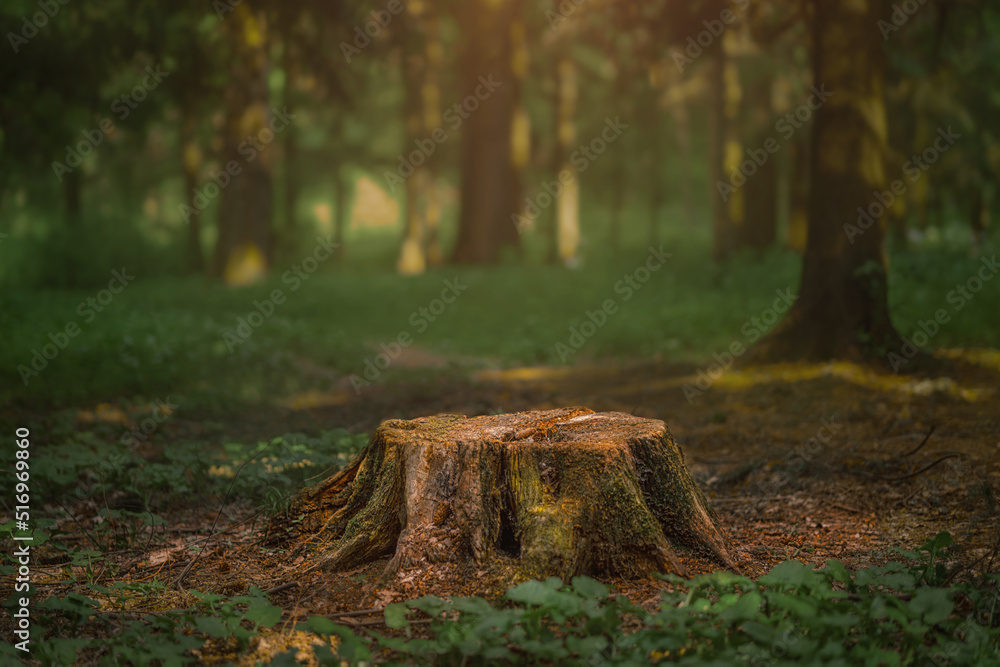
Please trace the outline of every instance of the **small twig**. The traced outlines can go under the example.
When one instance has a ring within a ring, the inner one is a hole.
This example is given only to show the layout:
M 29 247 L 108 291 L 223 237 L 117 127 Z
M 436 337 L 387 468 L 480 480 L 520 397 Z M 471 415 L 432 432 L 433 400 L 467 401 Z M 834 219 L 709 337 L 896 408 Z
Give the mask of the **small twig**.
M 918 487 L 905 498 L 897 503 L 897 506 L 904 506 L 911 498 L 922 490 L 921 487 Z
M 858 514 L 856 513 L 861 513 L 861 510 L 848 506 L 836 503 L 828 503 L 833 507 L 837 508 L 853 513 Z
M 265 594 L 270 595 L 290 588 L 299 586 L 298 582 L 293 580 L 284 584 L 277 586 L 265 591 Z
M 175 582 L 176 587 L 183 593 L 182 583 L 185 577 L 193 566 L 207 550 L 208 544 L 215 533 L 215 528 L 224 510 L 236 481 L 244 467 L 259 456 L 266 452 L 269 448 L 278 438 L 272 438 L 262 450 L 242 463 L 236 472 L 224 498 L 221 506 L 210 529 L 209 534 L 205 539 L 205 545 L 181 573 Z
M 932 424 L 929 430 L 926 435 L 917 447 L 911 451 L 901 455 L 897 458 L 905 458 L 917 453 L 927 442 L 936 429 L 936 424 Z
M 362 616 L 382 612 L 383 608 L 370 608 L 368 609 L 358 610 L 328 614 L 324 616 L 329 619 L 356 616 Z
M 922 468 L 912 473 L 900 476 L 888 477 L 881 478 L 885 481 L 900 481 L 914 477 L 923 473 L 945 460 L 952 458 L 959 457 L 959 454 L 950 454 L 942 457 Z
M 788 495 L 758 496 L 731 497 L 721 498 L 708 498 L 709 503 L 718 502 L 731 502 L 748 501 L 771 500 L 775 500 L 786 499 L 796 497 L 797 494 L 792 494 Z
M 84 527 L 80 520 L 72 513 L 66 507 L 61 501 L 57 501 L 70 518 L 80 527 L 81 531 L 94 546 L 97 551 L 102 551 L 101 547 L 96 540 Z
M 386 625 L 386 621 L 383 619 L 372 619 L 374 620 L 361 621 L 349 624 L 348 627 L 355 628 Z M 435 619 L 430 618 L 426 619 L 417 619 L 408 621 L 410 625 L 417 624 L 425 624 L 433 622 Z

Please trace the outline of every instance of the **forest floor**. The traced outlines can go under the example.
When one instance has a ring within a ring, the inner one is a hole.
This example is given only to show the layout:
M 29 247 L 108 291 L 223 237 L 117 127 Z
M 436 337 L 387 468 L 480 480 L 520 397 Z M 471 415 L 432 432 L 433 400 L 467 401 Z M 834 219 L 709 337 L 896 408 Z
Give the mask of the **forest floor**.
M 306 363 L 301 372 L 327 377 L 329 390 L 303 393 L 228 415 L 190 405 L 165 422 L 155 436 L 162 448 L 197 431 L 210 419 L 233 441 L 253 441 L 288 432 L 314 433 L 340 425 L 356 433 L 371 433 L 381 420 L 444 413 L 475 415 L 580 405 L 598 411 L 618 411 L 664 420 L 682 448 L 687 463 L 732 539 L 734 555 L 744 574 L 756 578 L 784 559 L 795 559 L 818 566 L 833 558 L 854 569 L 900 559 L 896 549 L 912 550 L 941 531 L 951 532 L 956 545 L 948 554 L 957 579 L 998 568 L 1000 464 L 1000 350 L 938 351 L 948 370 L 931 375 L 897 375 L 848 363 L 766 366 L 729 370 L 713 381 L 708 367 L 644 362 L 628 365 L 462 370 L 462 366 L 428 353 L 404 361 L 419 371 L 404 381 L 372 384 L 356 393 L 348 380 Z M 214 531 L 215 536 L 184 577 L 183 588 L 231 595 L 244 594 L 251 585 L 266 591 L 281 587 L 270 596 L 293 618 L 382 608 L 388 603 L 426 595 L 476 595 L 499 600 L 509 584 L 452 565 L 426 565 L 385 582 L 378 579 L 384 560 L 347 573 L 303 572 L 307 558 L 261 547 L 264 522 L 253 511 L 206 506 L 158 510 L 172 530 L 171 541 L 120 555 L 130 564 L 132 581 L 174 579 L 192 560 L 191 544 Z M 659 580 L 626 581 L 605 579 L 636 602 L 652 607 L 658 603 Z M 191 597 L 173 589 L 156 600 L 159 609 L 191 605 Z M 717 569 L 716 564 L 689 553 L 681 558 L 690 575 Z M 337 617 L 337 622 L 362 628 L 381 626 L 380 614 Z M 259 659 L 290 644 L 262 635 L 255 654 Z M 47 591 L 66 594 L 74 587 L 60 585 L 59 567 L 51 569 Z M 204 648 L 203 660 L 224 657 L 227 647 Z M 46 585 L 45 570 L 36 581 Z

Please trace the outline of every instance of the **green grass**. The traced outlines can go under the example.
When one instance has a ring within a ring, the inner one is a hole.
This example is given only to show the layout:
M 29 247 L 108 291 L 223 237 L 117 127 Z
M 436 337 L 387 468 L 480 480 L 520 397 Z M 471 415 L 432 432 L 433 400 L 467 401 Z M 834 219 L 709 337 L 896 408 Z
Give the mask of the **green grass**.
M 278 268 L 268 283 L 248 288 L 228 288 L 203 279 L 145 278 L 141 266 L 127 267 L 138 277 L 88 324 L 77 307 L 100 288 L 68 291 L 9 288 L 1 292 L 0 402 L 40 406 L 91 402 L 125 396 L 154 397 L 193 392 L 258 400 L 330 380 L 304 380 L 296 365 L 302 359 L 344 375 L 364 373 L 366 359 L 374 359 L 380 345 L 409 332 L 414 345 L 446 357 L 475 357 L 490 365 L 553 364 L 659 356 L 666 360 L 703 362 L 735 341 L 751 343 L 742 326 L 772 305 L 776 290 L 797 289 L 801 259 L 789 251 L 775 250 L 762 259 L 742 255 L 721 269 L 709 262 L 706 233 L 674 231 L 662 246 L 672 257 L 627 301 L 615 284 L 644 263 L 648 254 L 644 245 L 635 244 L 618 259 L 609 259 L 597 248 L 584 248 L 585 264 L 577 269 L 508 262 L 489 268 L 442 268 L 412 278 L 391 272 L 396 237 L 382 233 L 356 250 L 365 260 L 341 269 L 327 262 L 295 291 Z M 996 346 L 1000 337 L 1000 280 L 990 281 L 959 313 L 945 300 L 948 292 L 973 274 L 980 264 L 959 244 L 893 253 L 889 297 L 896 325 L 905 334 L 944 307 L 953 317 L 931 341 L 930 346 Z M 247 341 L 229 350 L 223 336 L 277 288 L 287 298 Z M 73 321 L 82 331 L 25 387 L 16 368 L 31 365 L 33 354 Z M 614 299 L 618 310 L 572 356 L 560 355 L 555 345 L 569 343 L 571 325 L 579 327 L 607 299 Z M 439 297 L 446 280 L 456 280 L 469 287 L 424 330 L 410 317 Z M 391 365 L 377 381 L 392 381 L 406 374 Z

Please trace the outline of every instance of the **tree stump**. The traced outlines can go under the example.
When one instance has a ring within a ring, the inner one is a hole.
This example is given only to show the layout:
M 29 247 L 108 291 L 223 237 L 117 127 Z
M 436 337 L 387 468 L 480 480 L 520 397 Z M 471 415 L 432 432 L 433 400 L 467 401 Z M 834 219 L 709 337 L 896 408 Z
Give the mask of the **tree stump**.
M 601 573 L 638 577 L 653 571 L 684 574 L 668 540 L 703 551 L 723 565 L 736 570 L 713 511 L 687 471 L 680 449 L 663 421 L 638 418 L 624 413 L 596 413 L 583 407 L 469 418 L 450 415 L 383 422 L 357 458 L 332 477 L 299 493 L 292 502 L 290 516 L 302 518 L 298 528 L 327 551 L 318 563 L 333 570 L 349 569 L 391 555 L 385 574 L 424 563 L 471 562 L 480 570 L 513 569 L 523 577 L 559 576 L 566 580 L 575 575 Z

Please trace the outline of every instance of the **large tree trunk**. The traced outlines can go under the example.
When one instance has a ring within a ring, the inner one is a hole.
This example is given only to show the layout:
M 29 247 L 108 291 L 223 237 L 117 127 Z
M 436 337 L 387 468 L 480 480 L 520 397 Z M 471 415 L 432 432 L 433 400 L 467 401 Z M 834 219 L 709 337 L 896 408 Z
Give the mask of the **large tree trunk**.
M 275 134 L 268 122 L 272 118 L 268 106 L 269 94 L 267 80 L 266 24 L 263 16 L 244 2 L 222 24 L 227 27 L 232 56 L 229 84 L 226 93 L 224 139 L 222 167 L 232 162 L 239 164 L 240 171 L 220 190 L 219 231 L 214 258 L 214 271 L 223 277 L 227 284 L 245 284 L 255 282 L 266 274 L 272 258 L 272 156 L 269 144 L 275 140 Z M 281 130 L 288 121 L 284 119 L 274 123 L 274 128 Z
M 612 573 L 630 577 L 654 571 L 683 572 L 668 540 L 696 549 L 736 570 L 713 512 L 686 469 L 681 451 L 663 422 L 619 413 L 595 413 L 584 407 L 473 418 L 453 415 L 383 422 L 359 456 L 339 473 L 297 495 L 289 514 L 302 517 L 297 536 L 325 546 L 313 567 L 347 569 L 388 556 L 387 575 L 423 562 L 473 562 L 477 568 L 518 577 L 571 576 L 584 573 Z M 286 525 L 275 525 L 278 534 L 285 534 Z
M 461 124 L 460 166 L 462 175 L 458 237 L 452 261 L 463 263 L 497 262 L 502 246 L 518 244 L 517 228 L 510 218 L 522 210 L 519 179 L 513 155 L 513 125 L 519 105 L 520 78 L 527 66 L 521 65 L 515 70 L 512 34 L 520 9 L 520 0 L 501 0 L 486 2 L 479 0 L 460 4 L 458 18 L 464 42 L 460 59 L 459 88 L 465 99 L 479 102 L 475 111 L 467 108 L 461 112 L 468 116 Z M 499 84 L 491 92 L 485 83 L 490 78 Z M 478 89 L 483 99 L 477 99 L 474 92 Z
M 809 227 L 799 297 L 789 314 L 754 354 L 759 359 L 798 359 L 863 358 L 899 350 L 903 342 L 891 323 L 887 302 L 887 258 L 884 251 L 886 215 L 880 215 L 868 229 L 858 229 L 859 207 L 867 209 L 874 200 L 874 192 L 886 190 L 884 160 L 887 140 L 884 89 L 885 55 L 877 22 L 882 16 L 880 0 L 833 0 L 813 5 L 813 81 L 832 93 L 815 114 L 810 161 Z

